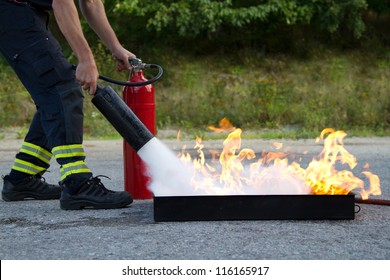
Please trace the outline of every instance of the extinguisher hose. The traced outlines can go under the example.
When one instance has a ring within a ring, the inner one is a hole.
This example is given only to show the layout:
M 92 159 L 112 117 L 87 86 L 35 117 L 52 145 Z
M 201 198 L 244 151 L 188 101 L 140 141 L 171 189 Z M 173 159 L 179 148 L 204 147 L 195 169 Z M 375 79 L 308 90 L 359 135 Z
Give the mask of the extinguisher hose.
M 139 64 L 136 64 L 136 68 L 138 65 L 142 65 L 142 68 L 138 68 L 141 69 L 153 68 L 158 69 L 158 73 L 155 76 L 148 80 L 140 82 L 133 82 L 116 80 L 106 76 L 102 75 L 99 74 L 99 79 L 103 80 L 107 82 L 119 85 L 128 86 L 142 86 L 147 85 L 153 83 L 161 78 L 163 74 L 163 70 L 161 66 L 156 64 L 140 64 L 140 60 L 134 59 Z M 77 69 L 77 65 L 72 65 L 73 69 Z
M 161 78 L 163 74 L 163 70 L 162 67 L 156 64 L 146 64 L 145 63 L 144 68 L 154 68 L 158 69 L 158 73 L 153 77 L 150 79 L 146 81 L 139 82 L 135 82 L 121 81 L 117 80 L 101 75 L 99 75 L 99 79 L 101 79 L 105 81 L 119 85 L 128 86 L 142 86 L 147 85 L 153 83 Z

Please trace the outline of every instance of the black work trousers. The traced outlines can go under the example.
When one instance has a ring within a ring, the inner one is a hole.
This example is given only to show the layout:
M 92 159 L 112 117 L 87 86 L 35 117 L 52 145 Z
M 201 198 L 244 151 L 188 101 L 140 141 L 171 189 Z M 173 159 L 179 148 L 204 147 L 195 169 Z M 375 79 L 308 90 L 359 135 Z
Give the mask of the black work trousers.
M 31 7 L 28 3 L 0 0 L 0 51 L 12 67 L 31 96 L 36 105 L 37 110 L 33 118 L 25 140 L 28 145 L 51 153 L 56 146 L 62 155 L 55 159 L 62 165 L 84 160 L 84 152 L 74 154 L 68 147 L 77 147 L 79 151 L 83 138 L 83 92 L 75 77 L 75 72 L 70 63 L 65 58 L 59 44 L 48 29 L 48 21 L 49 17 L 48 12 Z M 48 165 L 41 162 L 35 157 L 31 157 L 25 153 L 19 153 L 19 158 L 29 162 L 36 160 L 33 164 L 38 164 L 46 169 Z M 60 175 L 63 179 L 74 171 Z M 73 173 L 86 173 L 85 165 L 83 170 Z

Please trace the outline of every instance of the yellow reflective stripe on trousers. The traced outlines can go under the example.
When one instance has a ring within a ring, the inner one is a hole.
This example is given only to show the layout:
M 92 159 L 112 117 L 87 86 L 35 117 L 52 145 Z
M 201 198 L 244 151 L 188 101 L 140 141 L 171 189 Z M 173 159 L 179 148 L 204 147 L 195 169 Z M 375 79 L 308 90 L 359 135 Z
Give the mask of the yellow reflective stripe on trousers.
M 41 160 L 46 163 L 49 163 L 51 159 L 52 155 L 50 152 L 34 144 L 26 142 L 23 142 L 20 152 L 33 156 Z
M 60 168 L 61 180 L 63 180 L 68 176 L 72 174 L 86 173 L 90 173 L 91 172 L 89 168 L 86 165 L 84 161 L 76 161 L 76 162 L 65 164 Z
M 26 161 L 18 159 L 15 159 L 14 165 L 13 165 L 12 169 L 29 174 L 34 175 L 46 170 L 46 169 L 40 166 L 35 165 Z
M 56 159 L 62 158 L 81 157 L 85 157 L 85 153 L 83 148 L 81 144 L 72 144 L 74 145 L 70 145 L 58 146 L 53 148 L 52 151 L 53 154 Z

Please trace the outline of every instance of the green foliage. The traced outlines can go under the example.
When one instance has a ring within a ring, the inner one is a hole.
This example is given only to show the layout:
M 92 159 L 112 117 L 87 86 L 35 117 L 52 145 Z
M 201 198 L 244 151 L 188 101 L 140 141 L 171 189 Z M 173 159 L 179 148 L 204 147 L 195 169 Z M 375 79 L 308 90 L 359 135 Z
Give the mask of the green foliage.
M 367 2 L 369 9 L 373 11 L 378 14 L 384 14 L 389 13 L 390 9 L 390 3 L 389 1 L 381 0 L 368 0 L 365 2 Z
M 209 34 L 227 27 L 241 28 L 250 27 L 254 33 L 265 26 L 272 27 L 286 25 L 302 25 L 314 24 L 319 28 L 333 33 L 340 29 L 346 29 L 352 32 L 356 38 L 363 34 L 365 27 L 363 16 L 368 7 L 366 0 L 345 0 L 335 1 L 303 0 L 299 1 L 281 0 L 255 1 L 241 1 L 195 0 L 191 1 L 181 0 L 174 1 L 170 0 L 163 1 L 151 0 L 123 0 L 117 2 L 114 12 L 131 15 L 147 21 L 145 26 L 148 30 L 167 35 L 173 32 L 183 37 L 195 37 L 205 33 Z M 378 4 L 372 3 L 371 7 L 379 8 Z
M 390 135 L 390 98 L 389 94 L 390 44 L 390 2 L 383 0 L 239 0 L 196 0 L 192 1 L 178 0 L 105 0 L 107 15 L 121 42 L 145 62 L 161 64 L 164 69 L 163 79 L 156 83 L 157 128 L 184 128 L 198 134 L 208 125 L 216 125 L 221 118 L 226 117 L 235 125 L 243 128 L 263 131 L 265 137 L 311 137 L 327 126 L 352 132 L 356 135 Z M 35 106 L 28 94 L 10 67 L 0 57 L 0 127 L 13 126 L 26 127 L 35 112 Z M 121 80 L 127 80 L 127 73 L 122 74 L 115 72 L 115 61 L 83 20 L 83 28 L 95 54 L 100 73 Z M 87 96 L 85 100 L 85 130 L 90 137 L 119 137 L 116 132 L 94 107 Z M 51 29 L 60 40 L 69 59 L 76 64 L 75 58 L 55 25 L 51 24 Z M 21 138 L 24 128 L 17 133 Z

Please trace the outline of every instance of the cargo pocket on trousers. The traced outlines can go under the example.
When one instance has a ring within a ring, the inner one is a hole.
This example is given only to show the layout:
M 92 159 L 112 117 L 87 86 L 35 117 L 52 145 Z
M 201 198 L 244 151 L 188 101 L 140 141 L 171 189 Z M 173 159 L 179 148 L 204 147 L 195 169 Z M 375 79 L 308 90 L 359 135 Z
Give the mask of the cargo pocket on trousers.
M 47 88 L 55 85 L 61 81 L 61 76 L 57 73 L 53 59 L 50 54 L 47 54 L 39 58 L 34 62 L 33 61 L 32 65 L 38 77 L 40 84 Z
M 83 139 L 83 122 L 84 118 L 83 111 L 83 107 L 84 95 L 80 87 L 77 82 L 72 81 L 67 83 L 62 84 L 55 87 L 57 91 L 61 98 L 62 106 L 64 114 L 64 121 L 66 133 L 66 137 L 67 143 L 81 143 Z

